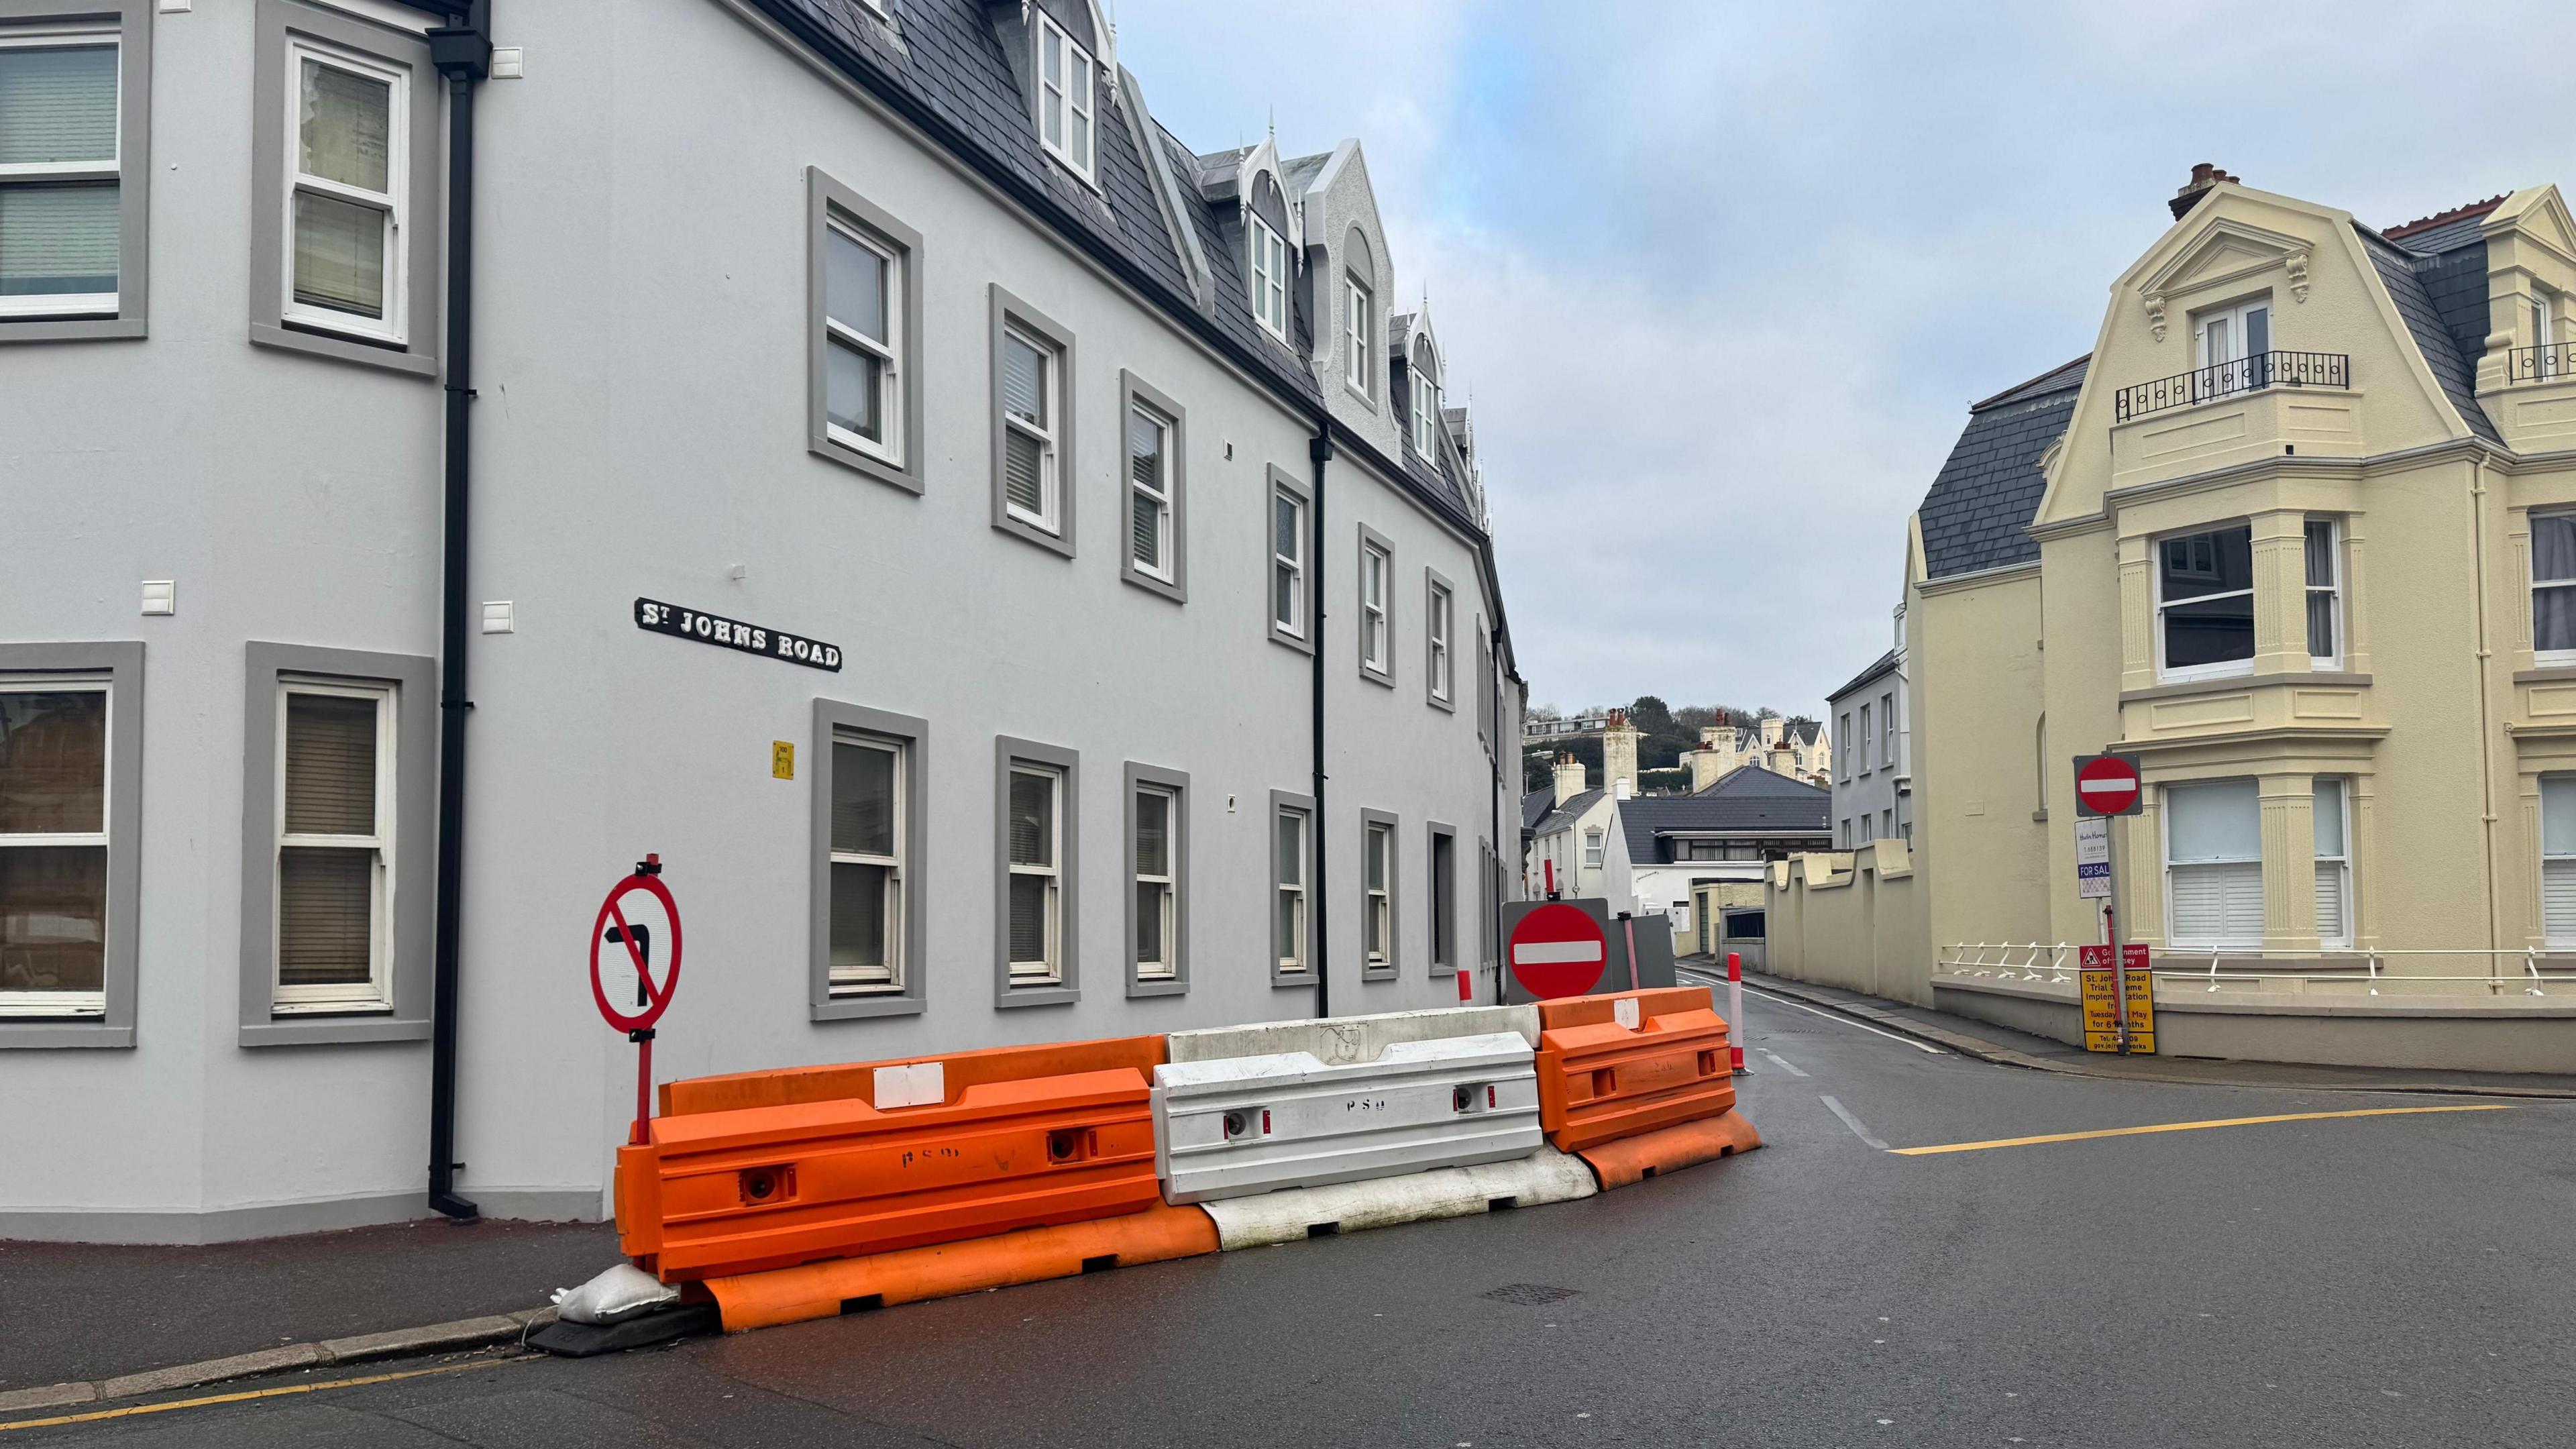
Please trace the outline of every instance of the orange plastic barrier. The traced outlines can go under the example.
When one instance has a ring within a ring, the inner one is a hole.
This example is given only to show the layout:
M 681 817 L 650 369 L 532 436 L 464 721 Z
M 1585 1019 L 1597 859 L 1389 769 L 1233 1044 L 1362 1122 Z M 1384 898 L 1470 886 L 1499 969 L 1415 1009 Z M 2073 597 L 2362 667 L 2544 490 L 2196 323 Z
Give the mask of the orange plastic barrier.
M 741 1074 L 667 1084 L 647 1143 L 619 1150 L 616 1210 L 622 1251 L 668 1283 L 717 1277 L 1143 1212 L 1159 1203 L 1150 1102 L 1150 1071 L 1165 1058 L 1164 1040 L 1158 1036 L 969 1052 L 946 1057 Z
M 706 1280 L 728 1331 L 739 1331 L 1125 1266 L 1213 1253 L 1220 1247 L 1212 1219 L 1199 1207 L 1172 1207 L 1158 1203 L 1140 1213 L 1068 1225 L 1025 1229 L 967 1241 Z
M 1567 1152 L 1729 1112 L 1735 1105 L 1727 1023 L 1715 1013 L 1707 986 L 1651 989 L 1538 1002 L 1541 1031 L 1537 1062 L 1542 1125 L 1552 1146 Z
M 1633 1185 L 1650 1177 L 1762 1147 L 1759 1133 L 1740 1112 L 1730 1112 L 1588 1147 L 1578 1154 L 1594 1172 L 1604 1190 Z

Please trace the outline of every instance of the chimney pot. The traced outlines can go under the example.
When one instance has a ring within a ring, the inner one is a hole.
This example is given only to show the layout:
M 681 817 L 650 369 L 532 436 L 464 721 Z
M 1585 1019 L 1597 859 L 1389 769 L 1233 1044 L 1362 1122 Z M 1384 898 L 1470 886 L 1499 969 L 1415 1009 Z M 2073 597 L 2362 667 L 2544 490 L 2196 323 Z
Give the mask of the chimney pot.
M 2203 162 L 2193 165 L 2190 180 L 2168 201 L 2169 209 L 2177 222 L 2184 216 L 2204 193 L 2218 183 L 2239 183 L 2240 179 L 2212 163 Z

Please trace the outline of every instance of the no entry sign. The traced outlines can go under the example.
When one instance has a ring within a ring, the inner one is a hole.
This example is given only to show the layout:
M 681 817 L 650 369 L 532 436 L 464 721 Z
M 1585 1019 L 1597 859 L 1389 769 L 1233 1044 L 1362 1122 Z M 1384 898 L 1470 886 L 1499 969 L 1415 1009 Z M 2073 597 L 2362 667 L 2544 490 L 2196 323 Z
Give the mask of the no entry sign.
M 1525 990 L 1542 999 L 1584 994 L 1595 986 L 1608 966 L 1608 939 L 1596 919 L 1580 908 L 1560 902 L 1539 906 L 1524 915 L 1513 928 L 1507 948 L 1512 974 Z
M 2140 813 L 2142 781 L 2135 761 L 2123 756 L 2103 754 L 2077 758 L 2075 775 L 2076 804 L 2079 815 L 2118 816 Z

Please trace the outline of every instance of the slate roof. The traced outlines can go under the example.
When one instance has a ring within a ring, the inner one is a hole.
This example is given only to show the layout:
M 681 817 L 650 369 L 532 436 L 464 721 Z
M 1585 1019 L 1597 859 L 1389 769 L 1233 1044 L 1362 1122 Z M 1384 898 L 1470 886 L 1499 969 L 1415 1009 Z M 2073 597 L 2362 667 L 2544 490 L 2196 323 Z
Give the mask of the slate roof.
M 2088 354 L 1972 407 L 1970 420 L 1919 509 L 1928 578 L 1934 579 L 2035 561 L 2040 551 L 2026 531 L 2046 486 L 2037 463 L 2067 426 L 2090 361 Z
M 1540 820 L 1549 812 L 1553 802 L 1553 788 L 1543 788 L 1525 794 L 1521 804 L 1521 821 L 1523 831 L 1533 831 Z
M 1617 803 L 1616 811 L 1632 864 L 1670 863 L 1673 857 L 1663 831 L 1760 833 L 1776 837 L 1830 837 L 1831 791 L 1748 764 L 1733 771 L 1695 795 L 1676 797 L 1638 797 Z
M 1549 810 L 1531 828 L 1535 834 L 1543 835 L 1571 827 L 1575 820 L 1605 796 L 1605 791 L 1595 789 L 1584 791 L 1570 798 L 1562 805 Z
M 2409 236 L 2402 247 L 2357 222 L 2353 225 L 2424 359 L 2443 390 L 2478 437 L 2501 446 L 2502 436 L 2475 396 L 2476 362 L 2483 352 L 2487 295 L 2483 233 L 2464 241 L 2459 234 L 2479 218 L 2465 217 Z M 2463 254 L 2474 248 L 2474 309 L 2459 304 L 2468 300 L 2456 282 L 2469 270 Z M 2474 315 L 2475 341 L 2466 345 L 2455 327 Z M 2429 279 L 2443 283 L 2444 299 L 2454 304 L 2446 311 L 2427 284 Z M 2445 251 L 2432 251 L 2429 244 L 2449 239 Z
M 1894 671 L 1898 652 L 1891 648 L 1850 681 L 1827 696 L 1829 700 L 1838 699 Z

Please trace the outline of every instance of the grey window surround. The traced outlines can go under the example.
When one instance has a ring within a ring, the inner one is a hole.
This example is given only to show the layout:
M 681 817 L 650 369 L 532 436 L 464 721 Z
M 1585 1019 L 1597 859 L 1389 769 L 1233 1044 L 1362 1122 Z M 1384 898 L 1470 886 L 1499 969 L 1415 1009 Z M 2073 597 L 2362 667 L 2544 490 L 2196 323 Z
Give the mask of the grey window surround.
M 919 1014 L 926 1009 L 928 899 L 925 887 L 928 808 L 926 787 L 929 729 L 924 719 L 818 697 L 813 706 L 812 760 L 808 769 L 811 810 L 811 843 L 809 1019 L 820 1022 Z M 898 741 L 904 748 L 901 789 L 905 808 L 901 888 L 903 970 L 899 984 L 891 989 L 834 993 L 830 979 L 831 905 L 830 868 L 835 740 L 846 732 Z
M 1075 352 L 1073 334 L 997 283 L 991 285 L 989 438 L 993 528 L 1069 558 L 1075 557 L 1076 500 L 1076 380 Z M 1056 349 L 1055 434 L 1059 532 L 1052 533 L 1009 516 L 1004 477 L 1003 341 L 1006 328 L 1014 326 L 1040 338 Z
M 1190 834 L 1189 824 L 1190 786 L 1188 773 L 1130 761 L 1124 768 L 1124 891 L 1126 996 L 1136 998 L 1184 994 L 1189 990 Z M 1136 890 L 1136 800 L 1141 787 L 1156 785 L 1172 796 L 1169 849 L 1172 869 L 1174 975 L 1169 978 L 1143 978 L 1137 971 L 1138 924 Z
M 1304 654 L 1313 654 L 1316 620 L 1313 549 L 1311 521 L 1312 500 L 1310 488 L 1295 475 L 1272 464 L 1266 472 L 1272 495 L 1266 499 L 1261 519 L 1262 539 L 1260 554 L 1266 569 L 1259 600 L 1266 622 L 1266 633 L 1272 642 Z M 1274 582 L 1268 573 L 1275 560 L 1275 497 L 1283 492 L 1295 498 L 1301 511 L 1298 533 L 1301 558 L 1301 595 L 1304 605 L 1304 635 L 1291 633 L 1279 626 L 1275 611 Z
M 1080 839 L 1078 802 L 1079 752 L 1015 737 L 997 736 L 994 779 L 994 827 L 995 909 L 994 932 L 995 1006 L 1004 1008 L 1075 1003 L 1080 997 L 1077 968 Z M 1015 762 L 1049 767 L 1061 773 L 1058 831 L 1058 869 L 1060 981 L 1014 986 L 1010 976 L 1009 776 Z
M 1392 813 L 1366 809 L 1360 810 L 1360 835 L 1358 863 L 1359 901 L 1362 914 L 1360 940 L 1361 979 L 1365 981 L 1395 980 L 1401 975 L 1402 946 L 1400 818 Z M 1387 958 L 1383 965 L 1369 965 L 1366 955 L 1367 865 L 1367 844 L 1372 827 L 1385 827 L 1388 841 L 1387 882 L 1388 913 Z
M 1458 831 L 1455 827 L 1436 820 L 1426 824 L 1426 937 L 1430 976 L 1436 977 L 1454 976 L 1459 969 Z M 1444 891 L 1441 875 L 1439 841 L 1447 840 L 1449 867 Z M 1439 948 L 1445 923 L 1448 944 L 1447 959 L 1443 959 Z M 1445 910 L 1446 921 L 1439 919 Z
M 253 641 L 246 645 L 241 881 L 240 1046 L 251 1047 L 424 1040 L 431 1030 L 432 909 L 438 721 L 434 687 L 435 661 L 425 657 Z M 391 1009 L 278 1015 L 274 1010 L 277 823 L 272 807 L 278 786 L 277 695 L 281 675 L 395 686 L 396 755 L 393 907 L 389 977 Z
M 103 979 L 103 1011 L 98 1017 L 0 1017 L 0 1048 L 132 1048 L 136 1040 L 142 744 L 144 709 L 144 644 L 133 640 L 89 643 L 0 643 L 0 676 L 60 673 L 108 677 L 108 838 L 107 935 Z
M 1459 615 L 1455 588 L 1451 581 L 1436 570 L 1425 568 L 1425 701 L 1431 707 L 1455 713 L 1458 688 L 1458 635 Z M 1449 668 L 1448 696 L 1444 698 L 1436 692 L 1437 681 L 1431 627 L 1434 614 L 1432 606 L 1435 597 L 1445 597 L 1448 602 L 1448 636 L 1445 641 Z
M 923 473 L 922 302 L 922 236 L 816 167 L 808 167 L 808 312 L 809 316 L 808 451 L 888 485 L 919 495 L 926 487 Z M 826 399 L 828 348 L 825 318 L 827 231 L 835 213 L 844 224 L 867 234 L 900 257 L 901 280 L 899 300 L 901 412 L 900 463 L 892 463 L 833 440 L 827 424 Z
M 255 29 L 252 222 L 249 339 L 259 345 L 430 378 L 440 374 L 442 197 L 444 178 L 441 131 L 443 83 L 432 65 L 424 37 L 292 0 L 258 0 Z M 401 245 L 407 249 L 406 341 L 400 346 L 346 337 L 285 321 L 285 203 L 289 178 L 284 174 L 287 47 L 290 35 L 307 36 L 408 70 L 408 193 Z
M 1187 424 L 1185 408 L 1123 368 L 1120 373 L 1119 443 L 1122 509 L 1120 531 L 1121 576 L 1129 583 L 1178 603 L 1187 602 L 1186 460 L 1187 456 Z M 1136 567 L 1131 531 L 1134 514 L 1135 487 L 1126 438 L 1133 412 L 1140 404 L 1166 421 L 1169 466 L 1170 546 L 1170 582 L 1145 574 Z
M 1313 901 L 1318 885 L 1314 878 L 1316 820 L 1313 797 L 1274 789 L 1269 792 L 1270 813 L 1266 823 L 1269 841 L 1270 872 L 1267 885 L 1268 905 L 1263 914 L 1267 929 L 1262 948 L 1270 964 L 1273 988 L 1315 987 L 1317 950 L 1313 932 Z M 1305 850 L 1300 875 L 1303 886 L 1305 961 L 1303 968 L 1291 972 L 1280 969 L 1278 951 L 1280 861 L 1278 845 L 1278 817 L 1293 811 L 1304 821 L 1301 839 Z
M 0 319 L 0 343 L 20 342 L 141 339 L 147 335 L 148 265 L 153 13 L 152 0 L 0 0 L 0 24 L 58 20 L 115 18 L 119 27 L 118 311 L 113 317 Z
M 1391 688 L 1396 685 L 1397 626 L 1394 547 L 1387 537 L 1363 523 L 1356 525 L 1357 549 L 1353 581 L 1354 659 L 1361 678 Z M 1386 664 L 1383 669 L 1373 668 L 1367 661 L 1366 635 L 1367 619 L 1365 600 L 1367 557 L 1372 546 L 1384 554 L 1387 562 L 1385 607 L 1387 632 Z

